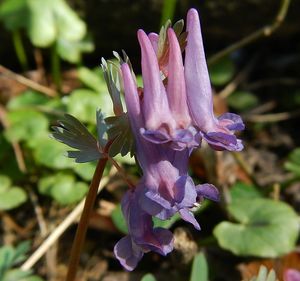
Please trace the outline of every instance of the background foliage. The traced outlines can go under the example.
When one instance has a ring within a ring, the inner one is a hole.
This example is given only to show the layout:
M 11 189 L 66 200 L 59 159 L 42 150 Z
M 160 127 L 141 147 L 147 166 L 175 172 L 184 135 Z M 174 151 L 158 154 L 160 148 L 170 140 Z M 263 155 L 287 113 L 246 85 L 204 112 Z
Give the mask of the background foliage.
M 174 254 L 164 258 L 152 253 L 146 256 L 135 272 L 129 274 L 123 271 L 112 255 L 113 244 L 127 231 L 120 208 L 120 199 L 127 188 L 126 182 L 108 166 L 105 172 L 109 182 L 99 197 L 91 219 L 88 240 L 81 259 L 80 280 L 141 280 L 146 281 L 165 280 L 166 276 L 177 280 L 203 281 L 212 280 L 246 280 L 269 281 L 282 280 L 287 269 L 300 270 L 299 238 L 300 184 L 300 147 L 298 126 L 300 97 L 299 64 L 300 55 L 298 14 L 299 2 L 291 1 L 286 20 L 273 36 L 258 39 L 215 60 L 213 55 L 272 21 L 280 6 L 280 1 L 271 0 L 223 1 L 127 1 L 3 0 L 0 4 L 0 122 L 0 212 L 1 218 L 0 281 L 17 281 L 64 280 L 71 242 L 76 228 L 71 227 L 49 250 L 43 259 L 27 271 L 21 265 L 57 227 L 85 196 L 96 166 L 94 162 L 79 164 L 64 156 L 67 147 L 48 137 L 52 127 L 67 113 L 76 116 L 96 136 L 96 111 L 99 107 L 105 118 L 114 114 L 100 65 L 101 57 L 112 58 L 112 50 L 126 49 L 134 68 L 138 70 L 140 54 L 135 33 L 138 28 L 144 28 L 147 32 L 157 30 L 169 18 L 177 20 L 183 17 L 189 7 L 197 7 L 200 13 L 212 84 L 215 95 L 215 110 L 218 115 L 227 110 L 240 113 L 246 122 L 247 129 L 241 137 L 245 142 L 245 150 L 240 153 L 213 152 L 205 147 L 191 155 L 190 168 L 195 182 L 214 182 L 223 196 L 220 203 L 203 202 L 195 212 L 202 226 L 202 232 L 197 232 L 177 218 L 163 222 L 156 219 L 154 224 L 169 228 L 174 232 L 176 240 Z M 138 180 L 140 172 L 132 157 L 115 157 L 132 181 Z

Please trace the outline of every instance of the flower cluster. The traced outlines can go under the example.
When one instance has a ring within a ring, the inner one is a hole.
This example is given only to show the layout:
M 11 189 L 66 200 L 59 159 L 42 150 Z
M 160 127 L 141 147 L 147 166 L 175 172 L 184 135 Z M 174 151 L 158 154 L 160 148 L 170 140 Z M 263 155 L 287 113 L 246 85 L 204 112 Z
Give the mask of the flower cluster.
M 244 130 L 244 124 L 238 115 L 230 113 L 223 114 L 219 118 L 214 117 L 212 93 L 205 57 L 198 13 L 195 9 L 190 9 L 187 16 L 187 38 L 184 63 L 182 56 L 182 47 L 175 32 L 171 27 L 166 30 L 166 42 L 167 50 L 163 61 L 159 59 L 159 36 L 154 33 L 146 34 L 142 29 L 137 32 L 139 42 L 141 49 L 141 60 L 143 83 L 143 89 L 137 87 L 136 81 L 130 65 L 124 61 L 121 65 L 121 70 L 128 116 L 135 141 L 137 159 L 143 171 L 143 176 L 136 188 L 127 192 L 122 201 L 122 210 L 128 226 L 128 234 L 117 243 L 114 249 L 114 253 L 125 269 L 130 270 L 134 269 L 145 252 L 154 251 L 164 256 L 173 250 L 173 236 L 169 230 L 161 228 L 154 228 L 152 220 L 153 216 L 163 220 L 168 219 L 178 212 L 182 219 L 192 224 L 196 229 L 201 230 L 191 210 L 197 203 L 205 198 L 217 201 L 219 196 L 216 188 L 210 184 L 195 185 L 192 179 L 188 174 L 188 158 L 193 149 L 200 146 L 203 139 L 214 149 L 219 150 L 240 151 L 243 147 L 241 141 L 234 136 L 235 131 Z

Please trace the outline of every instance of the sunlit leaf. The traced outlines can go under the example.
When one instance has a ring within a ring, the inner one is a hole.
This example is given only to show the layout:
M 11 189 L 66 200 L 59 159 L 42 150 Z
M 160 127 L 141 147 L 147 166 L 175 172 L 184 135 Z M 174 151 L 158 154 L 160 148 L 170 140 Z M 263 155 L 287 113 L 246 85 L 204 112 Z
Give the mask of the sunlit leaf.
M 141 281 L 156 281 L 156 278 L 150 273 L 148 273 L 142 277 Z
M 49 46 L 59 39 L 71 42 L 78 42 L 86 35 L 86 25 L 66 3 L 64 0 L 45 0 L 41 1 L 31 0 L 27 0 L 28 3 L 29 13 L 28 34 L 33 44 L 39 47 L 45 47 Z
M 88 39 L 86 39 L 78 41 L 69 41 L 62 37 L 57 38 L 56 46 L 56 50 L 60 57 L 65 60 L 71 63 L 77 63 L 81 61 L 82 53 L 88 53 L 93 51 L 94 49 L 94 45 L 92 41 Z
M 63 144 L 58 142 L 46 135 L 42 138 L 38 138 L 33 142 L 31 142 L 31 146 L 33 150 L 34 159 L 36 160 L 37 164 L 42 165 L 49 168 L 56 169 L 72 168 L 75 164 L 74 161 L 66 157 L 66 148 Z
M 13 186 L 11 186 L 11 182 L 9 178 L 3 175 L 0 175 L 0 210 L 8 210 L 13 209 L 19 206 L 24 203 L 27 199 L 27 195 L 22 188 Z
M 29 16 L 28 27 L 27 31 L 33 45 L 40 47 L 45 47 L 49 46 L 54 43 L 57 37 L 56 19 L 53 10 L 54 2 L 57 0 L 45 0 L 41 1 L 31 0 L 27 0 L 30 15 Z
M 94 161 L 92 162 L 91 162 L 76 164 L 74 165 L 74 169 L 73 169 L 76 174 L 79 175 L 82 179 L 86 181 L 90 181 L 92 178 L 96 168 L 96 164 L 98 164 Z
M 42 135 L 48 130 L 49 122 L 47 118 L 42 114 L 36 111 L 27 109 L 19 109 L 21 110 L 8 111 L 7 118 L 10 125 L 7 129 L 5 133 L 6 137 L 11 141 L 19 141 L 24 140 L 28 141 L 34 138 L 38 138 Z
M 44 177 L 40 179 L 38 184 L 39 192 L 45 195 L 51 196 L 55 200 L 62 205 L 66 205 L 75 203 L 81 200 L 87 192 L 88 188 L 87 184 L 82 182 L 75 182 L 75 178 L 69 174 L 59 173 L 54 175 Z
M 208 266 L 204 253 L 198 253 L 194 258 L 192 266 L 191 276 L 190 277 L 190 281 L 208 281 Z
M 68 113 L 74 116 L 77 116 L 81 121 L 90 123 L 95 124 L 96 122 L 96 111 L 99 107 L 102 113 L 107 116 L 113 115 L 111 102 L 109 96 L 106 94 L 100 94 L 88 89 L 78 89 L 73 91 L 70 95 L 67 100 L 67 107 Z
M 58 37 L 63 38 L 69 41 L 80 41 L 85 36 L 86 32 L 86 25 L 84 21 L 80 19 L 74 10 L 72 10 L 65 0 L 51 0 L 53 3 L 53 10 L 56 20 L 56 25 L 58 32 Z
M 215 227 L 214 232 L 220 246 L 225 249 L 232 251 L 235 255 L 247 256 L 270 257 L 277 257 L 287 253 L 294 249 L 299 232 L 299 220 L 297 215 L 291 207 L 285 203 L 261 198 L 255 198 L 251 199 L 242 199 L 229 205 L 228 208 L 229 213 L 234 217 L 237 223 L 223 221 Z
M 45 105 L 50 99 L 44 95 L 38 92 L 32 90 L 28 90 L 26 91 L 25 91 L 19 95 L 13 98 L 8 102 L 7 107 L 10 110 L 14 110 L 28 107 L 36 105 Z
M 105 81 L 102 73 L 100 74 L 96 71 L 94 71 L 86 67 L 81 67 L 77 70 L 78 74 L 78 77 L 81 82 L 96 92 L 101 93 L 105 93 L 107 90 L 106 83 Z

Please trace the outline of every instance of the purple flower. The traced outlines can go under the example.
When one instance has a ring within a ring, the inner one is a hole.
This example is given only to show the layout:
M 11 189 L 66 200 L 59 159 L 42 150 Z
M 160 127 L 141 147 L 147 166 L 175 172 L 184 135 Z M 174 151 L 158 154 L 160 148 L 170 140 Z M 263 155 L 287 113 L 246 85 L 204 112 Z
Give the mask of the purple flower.
M 144 88 L 143 91 L 143 99 L 141 104 L 141 108 L 144 116 L 145 127 L 140 130 L 145 139 L 156 144 L 169 143 L 176 150 L 182 150 L 188 147 L 194 147 L 199 145 L 195 140 L 195 136 L 197 132 L 191 125 L 191 121 L 186 100 L 186 90 L 183 65 L 180 47 L 174 31 L 171 29 L 168 30 L 169 48 L 168 69 L 168 79 L 166 87 L 163 83 L 155 50 L 149 38 L 142 29 L 138 31 L 138 38 L 141 48 L 142 61 L 141 63 Z M 153 34 L 149 37 L 153 36 L 152 40 L 156 40 Z
M 178 211 L 183 219 L 193 224 L 199 230 L 200 226 L 189 209 L 193 207 L 197 202 L 199 195 L 193 181 L 187 174 L 188 161 L 190 150 L 186 149 L 179 151 L 174 150 L 167 146 L 149 142 L 143 138 L 139 132 L 139 128 L 144 127 L 144 120 L 141 108 L 141 103 L 137 90 L 136 84 L 129 67 L 126 63 L 121 66 L 123 77 L 123 81 L 125 93 L 125 99 L 130 120 L 133 132 L 135 136 L 136 144 L 136 154 L 143 171 L 142 184 L 146 190 L 139 199 L 142 207 L 146 212 L 161 219 L 168 219 Z M 211 191 L 208 189 L 202 189 L 203 197 L 214 197 L 210 195 Z M 207 190 L 208 196 L 204 193 Z M 214 192 L 217 190 L 214 188 Z
M 134 191 L 127 191 L 122 200 L 122 211 L 125 217 L 128 228 L 128 235 L 124 237 L 115 245 L 114 250 L 115 255 L 118 259 L 124 268 L 130 271 L 134 269 L 139 261 L 143 256 L 145 252 L 154 251 L 162 255 L 166 255 L 173 250 L 173 236 L 170 231 L 162 228 L 153 228 L 152 216 L 146 213 L 140 206 L 138 198 L 144 190 L 141 186 L 137 186 Z
M 213 109 L 213 103 L 211 86 L 204 51 L 198 13 L 195 9 L 190 9 L 187 16 L 187 31 L 188 33 L 185 60 L 185 76 L 187 97 L 188 105 L 193 125 L 197 127 L 201 132 L 204 139 L 208 142 L 210 146 L 217 150 L 234 150 L 239 151 L 243 149 L 241 141 L 234 136 L 234 131 L 244 130 L 244 125 L 239 115 L 231 113 L 226 113 L 217 118 L 214 116 Z
M 284 281 L 300 281 L 300 271 L 293 269 L 289 269 L 285 271 L 284 276 Z

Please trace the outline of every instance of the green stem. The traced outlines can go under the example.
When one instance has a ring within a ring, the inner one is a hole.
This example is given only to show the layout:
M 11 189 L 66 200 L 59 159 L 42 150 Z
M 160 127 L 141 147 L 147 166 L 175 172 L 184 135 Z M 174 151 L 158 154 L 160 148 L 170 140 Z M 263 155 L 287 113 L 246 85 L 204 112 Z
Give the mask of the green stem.
M 18 60 L 21 66 L 23 71 L 29 70 L 28 69 L 28 62 L 24 47 L 22 40 L 21 35 L 19 30 L 14 30 L 12 33 L 12 37 L 15 50 Z
M 56 44 L 54 44 L 51 48 L 51 68 L 53 80 L 55 84 L 58 91 L 61 91 L 61 68 L 60 59 L 56 50 Z
M 174 14 L 177 0 L 165 0 L 164 2 L 163 0 L 163 5 L 161 19 L 161 26 L 165 24 L 167 20 L 171 20 L 172 21 L 174 17 Z
M 79 263 L 81 253 L 85 239 L 89 221 L 90 216 L 94 206 L 96 198 L 99 185 L 106 165 L 108 158 L 101 158 L 98 163 L 86 198 L 83 211 L 78 225 L 74 241 L 72 246 L 66 281 L 74 281 L 76 277 L 76 274 Z

